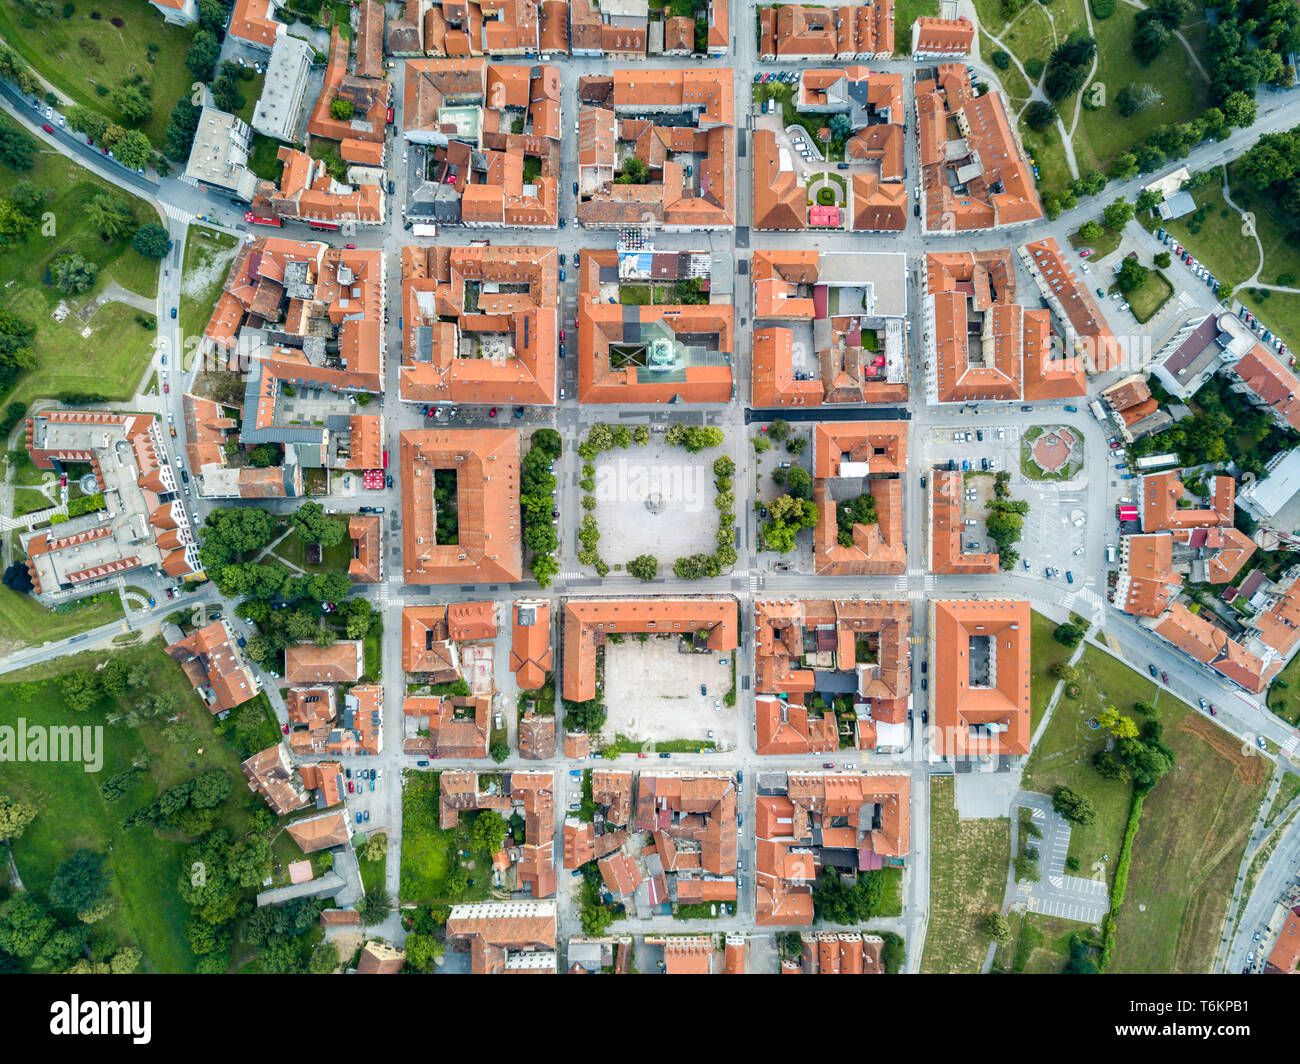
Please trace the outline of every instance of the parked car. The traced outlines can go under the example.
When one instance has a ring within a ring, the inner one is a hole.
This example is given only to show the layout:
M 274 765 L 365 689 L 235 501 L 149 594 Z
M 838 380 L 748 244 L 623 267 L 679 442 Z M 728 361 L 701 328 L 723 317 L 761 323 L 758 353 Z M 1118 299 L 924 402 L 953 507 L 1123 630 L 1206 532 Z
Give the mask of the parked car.
M 361 812 L 357 812 L 355 815 L 357 824 L 361 824 L 363 821 L 363 816 Z
M 928 661 L 923 660 L 921 663 L 921 670 L 922 674 L 926 674 L 928 670 Z
M 416 761 L 417 767 L 428 767 L 430 763 L 427 759 L 422 759 Z
M 925 692 L 928 688 L 928 680 L 926 677 L 922 677 L 921 682 L 921 689 Z
M 364 822 L 368 822 L 370 818 L 370 811 L 366 810 L 363 815 Z
M 670 753 L 665 752 L 658 755 L 661 759 L 666 759 L 671 757 Z
M 1161 669 L 1160 675 L 1161 680 L 1164 685 L 1168 686 L 1170 682 L 1166 672 Z
M 701 684 L 700 689 L 702 696 L 707 696 L 707 687 L 705 684 Z

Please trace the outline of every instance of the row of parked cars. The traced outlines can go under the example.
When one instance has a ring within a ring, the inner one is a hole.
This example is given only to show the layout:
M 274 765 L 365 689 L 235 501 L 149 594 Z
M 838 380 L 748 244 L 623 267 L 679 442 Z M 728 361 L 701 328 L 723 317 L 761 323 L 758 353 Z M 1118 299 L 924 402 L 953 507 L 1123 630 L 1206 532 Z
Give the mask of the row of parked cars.
M 753 79 L 754 83 L 783 82 L 792 84 L 798 81 L 800 76 L 799 72 L 787 71 L 776 72 L 756 73 Z

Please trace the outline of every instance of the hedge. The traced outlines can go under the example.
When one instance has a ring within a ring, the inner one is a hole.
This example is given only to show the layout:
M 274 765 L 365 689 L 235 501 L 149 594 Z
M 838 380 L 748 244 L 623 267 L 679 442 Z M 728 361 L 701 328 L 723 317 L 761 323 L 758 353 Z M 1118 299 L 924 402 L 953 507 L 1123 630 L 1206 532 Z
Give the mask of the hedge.
M 1108 18 L 1114 13 L 1116 6 L 1116 0 L 1089 0 L 1090 7 L 1095 18 L 1102 20 Z
M 1111 896 L 1111 906 L 1102 923 L 1102 946 L 1098 969 L 1105 971 L 1115 944 L 1115 926 L 1122 907 L 1126 891 L 1127 877 L 1132 855 L 1132 849 L 1139 823 L 1144 802 L 1144 794 L 1135 792 L 1132 802 L 1119 857 L 1116 867 Z
M 71 500 L 68 505 L 68 516 L 73 517 L 101 510 L 106 506 L 102 492 L 91 495 L 79 497 Z

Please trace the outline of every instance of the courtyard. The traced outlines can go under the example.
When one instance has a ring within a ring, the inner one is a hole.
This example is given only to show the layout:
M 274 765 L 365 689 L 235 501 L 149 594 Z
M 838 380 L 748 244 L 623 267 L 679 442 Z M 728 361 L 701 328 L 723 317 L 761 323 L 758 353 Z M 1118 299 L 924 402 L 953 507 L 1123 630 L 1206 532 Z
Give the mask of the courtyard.
M 609 709 L 604 732 L 635 741 L 688 740 L 708 741 L 710 732 L 719 747 L 734 746 L 737 709 L 726 705 L 725 696 L 732 683 L 731 667 L 720 665 L 722 658 L 712 653 L 684 653 L 679 650 L 680 640 L 677 636 L 648 635 L 644 640 L 628 634 L 620 644 L 607 642 L 605 649 L 605 698 Z

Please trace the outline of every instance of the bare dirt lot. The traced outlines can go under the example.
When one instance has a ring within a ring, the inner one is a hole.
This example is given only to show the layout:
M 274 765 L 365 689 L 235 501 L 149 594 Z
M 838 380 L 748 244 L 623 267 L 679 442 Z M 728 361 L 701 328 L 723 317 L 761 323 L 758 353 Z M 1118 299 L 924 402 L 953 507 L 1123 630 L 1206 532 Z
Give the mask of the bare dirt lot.
M 677 638 L 649 637 L 644 643 L 629 635 L 622 644 L 605 646 L 605 691 L 608 708 L 606 732 L 638 740 L 707 739 L 711 730 L 718 746 L 734 747 L 737 711 L 722 700 L 731 684 L 731 668 L 719 664 L 720 656 L 712 653 L 679 653 Z M 707 688 L 708 695 L 700 695 L 701 684 Z

